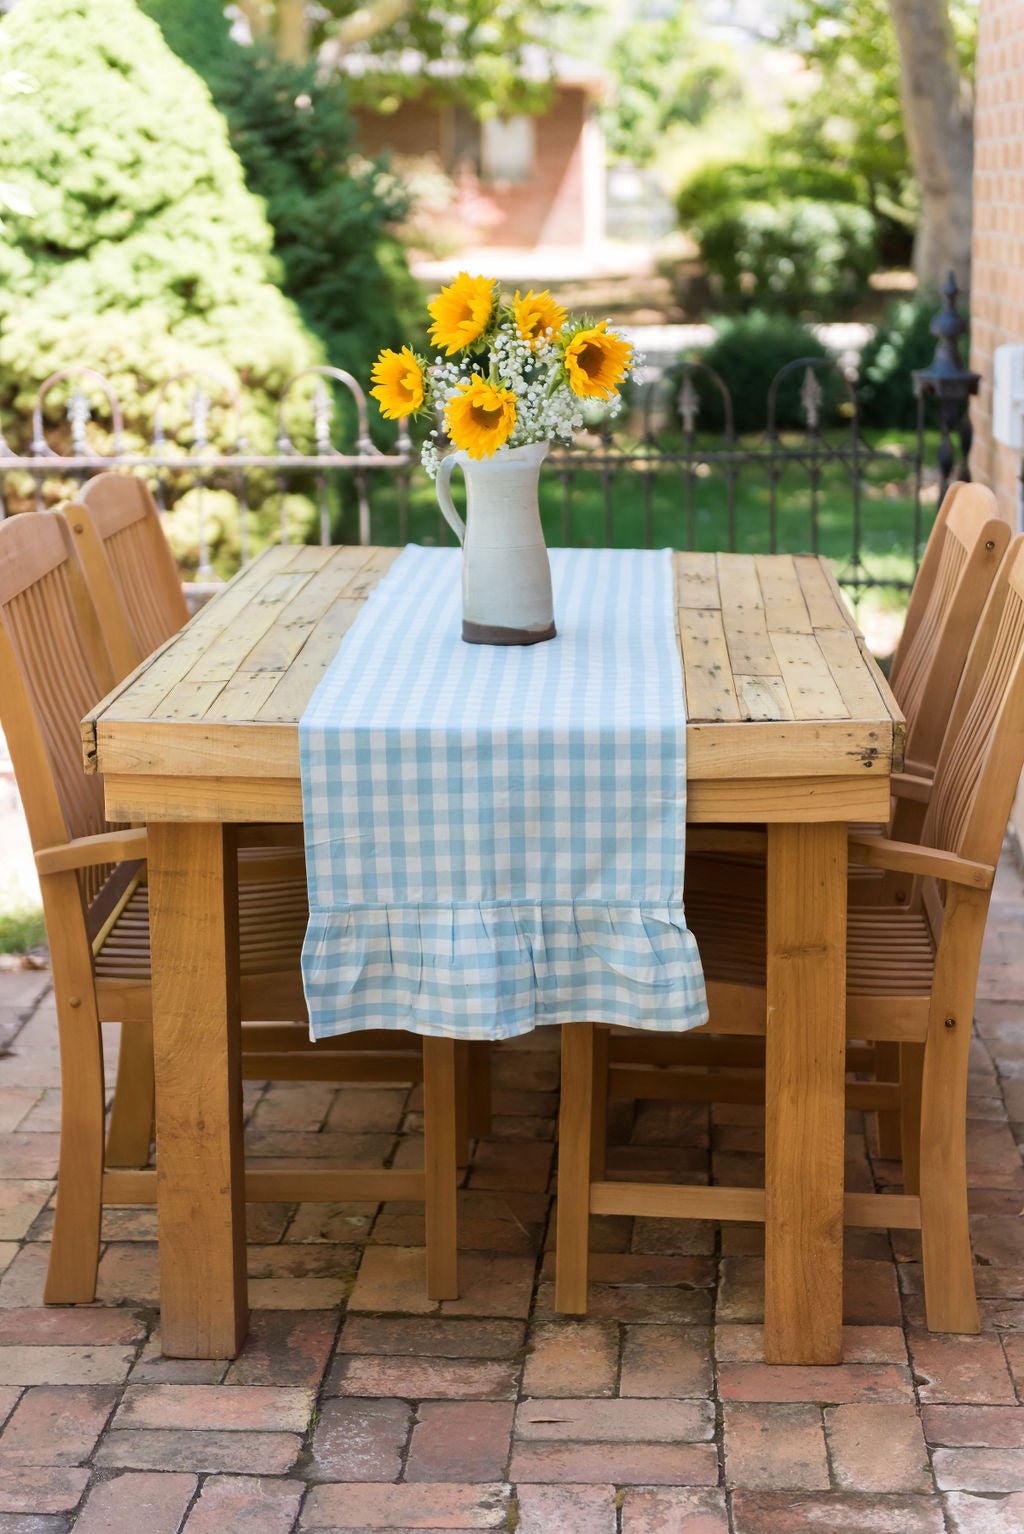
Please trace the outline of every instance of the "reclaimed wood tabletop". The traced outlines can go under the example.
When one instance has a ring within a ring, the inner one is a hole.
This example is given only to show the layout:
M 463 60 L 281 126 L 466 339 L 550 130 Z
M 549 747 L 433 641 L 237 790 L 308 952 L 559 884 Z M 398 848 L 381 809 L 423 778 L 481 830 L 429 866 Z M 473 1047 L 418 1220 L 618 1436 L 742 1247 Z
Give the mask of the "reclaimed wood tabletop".
M 902 766 L 904 718 L 843 600 L 827 562 L 815 556 L 676 553 L 677 624 L 687 711 L 687 821 L 763 825 L 767 827 L 769 908 L 776 912 L 767 972 L 766 1245 L 765 1356 L 777 1362 L 834 1363 L 841 1357 L 846 885 L 848 823 L 888 820 L 891 774 Z M 207 961 L 200 983 L 184 985 L 194 952 L 210 953 L 209 934 L 224 928 L 224 876 L 232 823 L 301 823 L 298 720 L 363 602 L 401 551 L 382 547 L 278 547 L 267 550 L 82 721 L 87 771 L 103 773 L 108 818 L 148 824 L 160 1202 L 162 1334 L 166 1351 L 184 1356 L 231 1356 L 247 1327 L 242 1145 L 237 1112 L 237 1052 L 225 1044 L 236 1022 L 229 964 Z M 181 1252 L 188 1244 L 209 1253 L 201 1275 Z

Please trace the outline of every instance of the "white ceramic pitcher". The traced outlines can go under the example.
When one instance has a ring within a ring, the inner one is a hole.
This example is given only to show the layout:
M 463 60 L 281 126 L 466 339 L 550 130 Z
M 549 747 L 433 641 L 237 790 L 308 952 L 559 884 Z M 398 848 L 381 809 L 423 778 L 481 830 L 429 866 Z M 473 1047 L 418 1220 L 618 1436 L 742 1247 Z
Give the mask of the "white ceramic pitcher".
M 550 567 L 539 514 L 538 497 L 540 467 L 550 444 L 540 443 L 499 450 L 489 458 L 473 459 L 464 451 L 451 452 L 441 461 L 436 484 L 439 506 L 463 547 L 463 639 L 472 644 L 527 645 L 555 637 Z M 464 523 L 451 500 L 450 479 L 456 464 L 462 468 L 467 482 L 467 519 Z

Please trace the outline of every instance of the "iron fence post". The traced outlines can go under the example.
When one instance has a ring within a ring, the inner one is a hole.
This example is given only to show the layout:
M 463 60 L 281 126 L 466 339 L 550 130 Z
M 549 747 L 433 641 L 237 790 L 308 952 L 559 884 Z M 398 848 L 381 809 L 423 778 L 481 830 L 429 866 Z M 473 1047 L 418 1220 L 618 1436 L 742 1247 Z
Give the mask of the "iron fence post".
M 959 313 L 957 302 L 959 291 L 955 276 L 951 270 L 942 291 L 942 306 L 931 322 L 930 329 L 937 339 L 934 356 L 928 367 L 912 371 L 914 389 L 919 401 L 934 397 L 937 405 L 940 434 L 938 461 L 940 473 L 940 503 L 954 475 L 956 453 L 953 443 L 954 431 L 958 439 L 960 462 L 956 478 L 970 481 L 969 456 L 973 433 L 967 401 L 978 392 L 981 375 L 963 366 L 959 350 L 959 338 L 967 328 L 967 322 Z

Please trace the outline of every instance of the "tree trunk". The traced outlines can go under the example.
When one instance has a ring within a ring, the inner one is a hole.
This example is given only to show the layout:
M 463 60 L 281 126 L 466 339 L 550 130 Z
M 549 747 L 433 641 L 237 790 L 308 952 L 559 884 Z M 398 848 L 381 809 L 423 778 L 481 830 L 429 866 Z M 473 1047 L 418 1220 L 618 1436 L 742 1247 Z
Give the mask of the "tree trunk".
M 968 290 L 970 278 L 973 148 L 973 91 L 959 68 L 946 0 L 889 0 L 900 54 L 901 90 L 906 135 L 921 195 L 921 215 L 914 247 L 914 271 L 922 285 L 938 288 L 952 269 L 962 290 Z
M 279 58 L 301 64 L 307 61 L 309 54 L 309 29 L 306 0 L 277 0 L 277 14 L 275 40 L 275 50 Z

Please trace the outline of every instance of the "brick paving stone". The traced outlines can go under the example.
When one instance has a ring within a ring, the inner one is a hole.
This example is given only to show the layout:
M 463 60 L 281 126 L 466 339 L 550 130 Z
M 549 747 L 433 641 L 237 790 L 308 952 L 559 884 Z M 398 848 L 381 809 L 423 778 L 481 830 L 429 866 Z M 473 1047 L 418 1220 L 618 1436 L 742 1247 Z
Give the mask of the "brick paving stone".
M 312 1479 L 327 1481 L 388 1481 L 398 1479 L 402 1466 L 402 1457 L 412 1424 L 413 1410 L 405 1401 L 379 1398 L 367 1400 L 349 1398 L 328 1400 L 324 1404 L 312 1440 L 312 1464 L 309 1472 Z
M 1024 1338 L 1018 1335 L 1009 1335 L 1004 1332 L 1003 1337 L 1003 1344 L 1012 1379 L 1019 1397 L 1024 1400 Z
M 714 1284 L 714 1264 L 706 1257 L 627 1253 L 591 1253 L 590 1257 L 589 1275 L 592 1282 L 619 1285 L 645 1284 L 654 1287 L 682 1285 L 691 1288 L 708 1288 Z M 541 1277 L 548 1279 L 554 1278 L 555 1254 L 549 1251 L 545 1256 Z
M 902 1328 L 894 1326 L 848 1326 L 843 1328 L 843 1357 L 845 1363 L 891 1363 L 905 1366 L 908 1361 L 906 1342 Z M 715 1327 L 715 1355 L 719 1362 L 763 1362 L 763 1326 L 751 1324 L 726 1324 Z
M 502 1479 L 508 1459 L 514 1409 L 512 1402 L 477 1401 L 427 1402 L 419 1408 L 417 1421 L 413 1429 L 405 1471 L 406 1481 L 493 1482 Z
M 274 1083 L 262 1096 L 249 1121 L 250 1127 L 262 1130 L 317 1130 L 324 1124 L 335 1096 L 335 1090 L 331 1083 Z
M 654 1217 L 638 1217 L 634 1220 L 631 1248 L 635 1253 L 665 1255 L 710 1255 L 715 1249 L 716 1229 L 711 1221 L 691 1221 Z
M 990 1406 L 924 1405 L 921 1414 L 925 1437 L 929 1443 L 940 1446 L 969 1447 L 1024 1448 L 1024 1407 Z
M 615 1488 L 611 1485 L 580 1486 L 524 1485 L 517 1486 L 519 1520 L 516 1534 L 570 1534 L 616 1534 L 618 1521 Z
M 0 1348 L 0 1384 L 28 1385 L 59 1384 L 63 1385 L 98 1384 L 117 1384 L 125 1379 L 134 1357 L 133 1349 L 115 1346 L 33 1346 L 7 1345 Z
M 301 1440 L 297 1435 L 285 1432 L 251 1432 L 227 1430 L 143 1429 L 107 1432 L 100 1444 L 93 1463 L 99 1465 L 150 1470 L 234 1471 L 253 1474 L 283 1474 L 292 1468 L 301 1447 Z
M 922 1403 L 1016 1404 L 1016 1396 L 1000 1341 L 994 1336 L 939 1335 L 913 1331 L 908 1338 L 912 1361 Z
M 21 1395 L 21 1387 L 11 1386 L 9 1387 L 0 1387 L 0 1424 L 4 1423 L 11 1414 Z
M 123 1302 L 159 1307 L 159 1279 L 157 1247 L 155 1243 L 124 1242 L 109 1244 L 100 1259 L 97 1278 L 97 1299 L 108 1305 Z
M 682 1327 L 671 1325 L 656 1327 L 634 1325 L 624 1328 L 619 1394 L 625 1397 L 687 1397 L 709 1395 L 713 1386 L 711 1350 L 711 1334 L 707 1328 Z
M 881 1402 L 912 1401 L 913 1393 L 908 1370 L 892 1365 L 780 1366 L 761 1363 L 741 1364 L 723 1364 L 719 1371 L 719 1394 L 723 1400 L 838 1403 L 849 1401 L 876 1401 Z
M 803 1495 L 782 1492 L 738 1491 L 732 1501 L 733 1534 L 829 1534 L 946 1534 L 938 1498 L 893 1494 L 861 1494 L 849 1492 Z
M 437 1310 L 437 1303 L 428 1298 L 425 1287 L 425 1251 L 421 1248 L 377 1247 L 369 1246 L 365 1251 L 348 1303 L 348 1312 L 405 1312 L 413 1314 L 426 1314 Z M 460 1289 L 463 1284 L 463 1258 L 460 1262 Z
M 312 1390 L 263 1386 L 156 1384 L 127 1386 L 112 1425 L 115 1429 L 160 1428 L 306 1432 L 314 1402 Z
M 0 1279 L 0 1309 L 36 1308 L 42 1304 L 49 1259 L 49 1246 L 32 1242 L 25 1245 L 17 1257 Z
M 612 1323 L 587 1320 L 579 1321 L 563 1320 L 558 1322 L 542 1323 L 532 1330 L 522 1383 L 523 1394 L 529 1396 L 609 1396 L 615 1393 L 619 1351 L 618 1330 Z
M 300 1205 L 283 1238 L 288 1242 L 311 1243 L 315 1242 L 342 1243 L 361 1240 L 368 1234 L 378 1207 L 374 1204 L 310 1202 Z
M 914 1405 L 849 1403 L 825 1410 L 826 1432 L 836 1484 L 847 1490 L 882 1492 L 932 1492 L 933 1484 L 921 1422 Z
M 714 1444 L 693 1444 L 602 1441 L 598 1443 L 557 1443 L 531 1442 L 514 1446 L 509 1478 L 514 1482 L 575 1483 L 613 1483 L 619 1485 L 668 1485 L 715 1486 L 719 1478 L 718 1455 Z
M 483 1140 L 479 1144 L 470 1172 L 468 1187 L 480 1189 L 490 1188 L 541 1191 L 547 1187 L 554 1148 L 547 1142 L 524 1143 Z
M 46 1204 L 52 1193 L 53 1186 L 51 1182 L 37 1179 L 19 1180 L 5 1178 L 0 1184 L 0 1239 L 20 1240 L 26 1236 L 36 1217 Z
M 936 1482 L 941 1490 L 961 1490 L 977 1492 L 1001 1492 L 1024 1491 L 1024 1449 L 1006 1448 L 970 1448 L 938 1448 L 933 1451 L 932 1460 Z
M 0 1310 L 0 1344 L 101 1345 L 131 1344 L 145 1337 L 146 1325 L 143 1317 L 128 1309 L 106 1309 L 85 1307 L 46 1308 Z
M 416 1529 L 454 1529 L 463 1530 L 496 1529 L 505 1528 L 509 1498 L 505 1485 L 428 1484 L 396 1485 L 373 1483 L 352 1483 L 314 1487 L 308 1496 L 298 1526 L 306 1534 L 316 1531 L 350 1531 Z
M 365 1086 L 360 1084 L 333 1089 L 333 1102 L 327 1115 L 327 1129 L 349 1133 L 363 1133 L 377 1131 L 397 1132 L 409 1095 L 407 1088 Z
M 538 1226 L 528 1227 L 506 1219 L 467 1217 L 460 1214 L 458 1222 L 460 1253 L 475 1251 L 510 1254 L 535 1254 L 540 1247 L 541 1231 Z M 376 1245 L 423 1246 L 425 1239 L 425 1223 L 423 1212 L 405 1213 L 385 1211 L 374 1224 L 372 1239 Z
M 535 1278 L 535 1265 L 533 1257 L 517 1256 L 495 1256 L 469 1253 L 459 1257 L 460 1299 L 442 1301 L 442 1312 L 446 1315 L 462 1315 L 524 1318 L 529 1314 Z
M 212 1476 L 205 1481 L 199 1498 L 189 1515 L 185 1527 L 186 1534 L 290 1534 L 305 1490 L 303 1482 L 255 1476 L 223 1476 Z
M 197 1477 L 188 1473 L 140 1473 L 128 1472 L 93 1485 L 75 1527 L 78 1534 L 143 1534 L 176 1534 L 186 1509 L 196 1490 Z
M 161 1350 L 160 1334 L 158 1329 L 149 1339 L 132 1368 L 128 1377 L 130 1384 L 155 1384 L 204 1385 L 221 1384 L 228 1370 L 228 1360 L 181 1359 L 164 1357 Z
M 34 1180 L 55 1177 L 59 1150 L 59 1133 L 14 1131 L 4 1135 L 4 1161 L 5 1171 L 11 1178 Z
M 78 1504 L 89 1480 L 88 1469 L 60 1466 L 31 1466 L 27 1467 L 0 1467 L 0 1512 L 37 1514 L 58 1513 L 71 1510 Z
M 116 1403 L 117 1391 L 110 1387 L 44 1386 L 27 1389 L 0 1436 L 0 1463 L 7 1465 L 23 1464 L 40 1465 L 80 1464 L 89 1457 Z
M 773 1490 L 826 1490 L 830 1484 L 827 1455 L 820 1408 L 804 1405 L 734 1402 L 724 1405 L 724 1430 L 726 1482 L 729 1486 Z
M 40 1099 L 41 1094 L 40 1089 L 28 1086 L 12 1086 L 0 1088 L 0 1132 L 5 1134 L 17 1128 Z
M 984 1496 L 961 1492 L 945 1493 L 942 1500 L 947 1515 L 949 1534 L 1017 1534 L 1024 1529 L 1024 1493 L 1012 1493 L 1005 1496 Z
M 362 1253 L 362 1246 L 318 1243 L 254 1244 L 250 1236 L 247 1252 L 247 1271 L 249 1280 L 331 1278 L 354 1274 Z
M 339 1319 L 336 1309 L 301 1311 L 259 1311 L 251 1313 L 249 1332 L 241 1352 L 227 1370 L 225 1382 L 231 1385 L 319 1386 L 337 1333 Z
M 517 1353 L 523 1342 L 525 1328 L 520 1321 L 455 1319 L 430 1317 L 384 1318 L 357 1315 L 346 1318 L 338 1345 L 340 1353 L 373 1354 L 408 1354 L 423 1357 L 470 1358 L 507 1358 Z
M 341 1305 L 346 1295 L 348 1284 L 345 1278 L 264 1278 L 250 1280 L 248 1286 L 249 1303 L 253 1310 L 320 1310 Z
M 326 1386 L 327 1394 L 350 1396 L 395 1396 L 407 1399 L 513 1399 L 516 1392 L 517 1366 L 506 1360 L 414 1358 L 409 1356 L 342 1355 L 332 1366 Z
M 608 1320 L 623 1323 L 636 1322 L 694 1324 L 710 1324 L 712 1310 L 712 1296 L 709 1290 L 678 1287 L 651 1287 L 643 1285 L 633 1288 L 626 1288 L 592 1282 L 588 1291 L 588 1318 L 595 1320 Z M 534 1317 L 539 1320 L 556 1319 L 558 1314 L 554 1306 L 554 1283 L 544 1282 L 538 1286 Z
M 67 1519 L 61 1516 L 54 1516 L 0 1513 L 0 1534 L 65 1534 L 69 1527 Z
M 714 1413 L 710 1403 L 702 1401 L 662 1400 L 627 1400 L 538 1398 L 523 1401 L 517 1408 L 515 1430 L 518 1441 L 555 1440 L 604 1441 L 693 1442 L 712 1438 L 714 1429 Z
M 717 1489 L 697 1489 L 676 1486 L 669 1488 L 630 1488 L 625 1492 L 622 1510 L 622 1534 L 728 1534 L 729 1525 L 724 1492 Z

